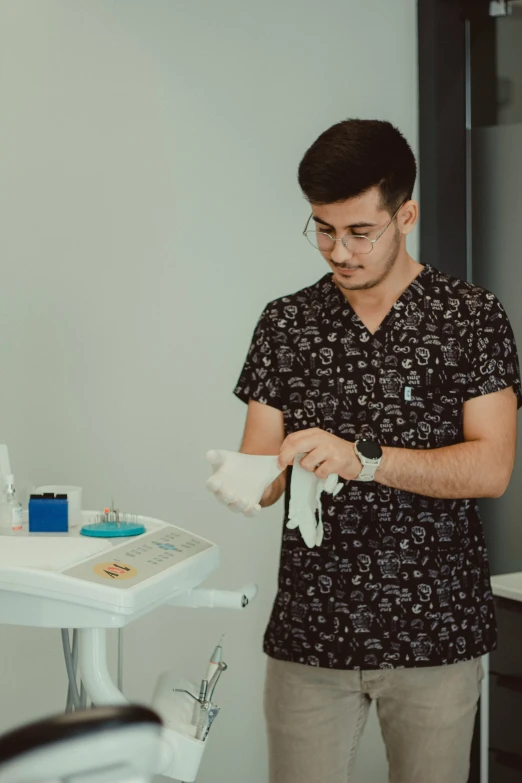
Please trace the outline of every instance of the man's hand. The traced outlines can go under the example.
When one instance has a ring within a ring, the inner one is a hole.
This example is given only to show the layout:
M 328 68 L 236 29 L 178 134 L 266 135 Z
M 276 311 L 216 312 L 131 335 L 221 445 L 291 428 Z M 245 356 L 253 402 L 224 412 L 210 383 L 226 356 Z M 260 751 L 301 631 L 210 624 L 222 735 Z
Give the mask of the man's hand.
M 282 444 L 279 456 L 279 466 L 283 471 L 288 465 L 293 464 L 294 457 L 305 452 L 306 456 L 299 464 L 306 470 L 314 473 L 318 478 L 325 479 L 331 474 L 336 474 L 341 478 L 348 481 L 356 479 L 362 469 L 362 465 L 354 451 L 353 443 L 347 441 L 332 434 L 318 428 L 314 428 L 293 433 L 288 436 Z

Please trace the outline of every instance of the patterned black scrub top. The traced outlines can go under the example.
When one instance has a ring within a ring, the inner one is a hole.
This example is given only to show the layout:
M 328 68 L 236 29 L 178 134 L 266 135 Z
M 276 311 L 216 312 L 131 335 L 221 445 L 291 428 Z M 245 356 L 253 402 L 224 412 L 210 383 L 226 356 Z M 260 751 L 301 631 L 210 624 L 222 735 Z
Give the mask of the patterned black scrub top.
M 243 401 L 255 400 L 283 411 L 286 433 L 317 427 L 346 439 L 371 438 L 386 446 L 428 450 L 463 442 L 463 402 L 513 385 L 520 407 L 522 396 L 514 335 L 502 305 L 491 293 L 425 265 L 372 336 L 328 275 L 310 287 L 268 304 L 259 320 L 235 394 Z M 264 641 L 264 652 L 277 659 L 316 666 L 351 670 L 432 666 L 468 660 L 493 650 L 496 643 L 496 625 L 485 542 L 476 499 L 436 499 L 371 482 L 349 481 L 335 498 L 323 494 L 324 539 L 321 548 L 307 549 L 298 530 L 284 528 L 277 594 Z

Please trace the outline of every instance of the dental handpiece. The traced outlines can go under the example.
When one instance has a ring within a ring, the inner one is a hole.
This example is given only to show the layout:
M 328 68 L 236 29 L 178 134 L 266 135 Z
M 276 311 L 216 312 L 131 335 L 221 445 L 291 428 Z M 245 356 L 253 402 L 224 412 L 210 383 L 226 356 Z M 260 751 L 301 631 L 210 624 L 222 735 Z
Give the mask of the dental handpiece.
M 223 655 L 222 642 L 224 637 L 224 633 L 220 639 L 218 644 L 215 648 L 213 653 L 210 659 L 206 679 L 210 683 L 219 666 L 223 659 Z
M 207 697 L 208 701 L 212 703 L 213 694 L 220 678 L 222 673 L 228 669 L 227 664 L 223 662 L 220 662 L 217 669 L 208 684 Z
M 203 680 L 201 684 L 199 696 L 199 701 L 201 704 L 205 703 L 207 697 L 209 682 L 208 680 Z

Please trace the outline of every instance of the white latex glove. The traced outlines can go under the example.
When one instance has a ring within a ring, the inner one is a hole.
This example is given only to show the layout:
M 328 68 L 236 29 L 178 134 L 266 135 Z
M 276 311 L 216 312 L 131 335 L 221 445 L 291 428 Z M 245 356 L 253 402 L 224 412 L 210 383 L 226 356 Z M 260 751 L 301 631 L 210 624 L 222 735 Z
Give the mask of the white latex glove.
M 261 511 L 260 501 L 266 489 L 278 476 L 282 472 L 278 465 L 278 456 L 271 456 L 249 455 L 223 450 L 212 450 L 207 453 L 206 458 L 212 464 L 213 474 L 206 482 L 207 489 L 213 493 L 219 501 L 225 505 L 233 512 L 242 513 L 248 517 L 253 517 Z
M 316 497 L 318 516 L 318 520 L 316 540 L 316 546 L 321 546 L 324 538 L 324 528 L 322 518 L 322 509 L 321 496 L 323 492 L 330 494 L 334 497 L 342 490 L 343 486 L 342 482 L 338 482 L 338 474 L 331 474 L 324 480 L 319 480 L 317 486 L 317 493 Z
M 321 545 L 324 537 L 324 529 L 322 519 L 321 495 L 323 491 L 334 496 L 343 488 L 343 484 L 339 482 L 337 474 L 331 474 L 324 480 L 318 479 L 316 475 L 305 470 L 300 464 L 305 455 L 301 454 L 294 458 L 290 490 L 289 519 L 287 523 L 287 528 L 292 529 L 299 527 L 304 542 L 310 548 Z M 315 518 L 317 509 L 319 521 Z

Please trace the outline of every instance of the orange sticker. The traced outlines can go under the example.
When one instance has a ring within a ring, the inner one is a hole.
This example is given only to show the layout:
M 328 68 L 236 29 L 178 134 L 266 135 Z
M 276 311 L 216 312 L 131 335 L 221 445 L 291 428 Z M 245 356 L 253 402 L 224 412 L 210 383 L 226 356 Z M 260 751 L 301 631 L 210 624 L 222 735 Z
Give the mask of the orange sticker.
M 111 561 L 113 562 L 106 562 L 98 564 L 94 567 L 94 572 L 101 577 L 114 580 L 118 580 L 134 578 L 138 572 L 136 568 L 130 565 L 124 563 Z

